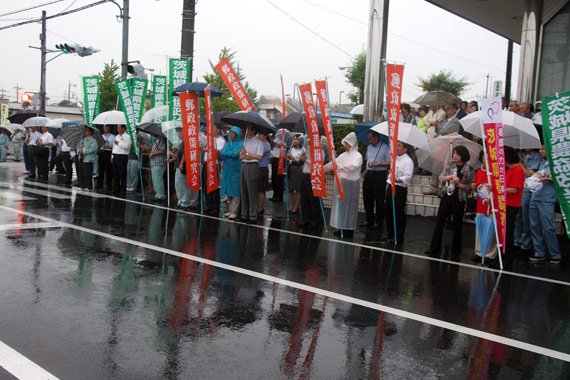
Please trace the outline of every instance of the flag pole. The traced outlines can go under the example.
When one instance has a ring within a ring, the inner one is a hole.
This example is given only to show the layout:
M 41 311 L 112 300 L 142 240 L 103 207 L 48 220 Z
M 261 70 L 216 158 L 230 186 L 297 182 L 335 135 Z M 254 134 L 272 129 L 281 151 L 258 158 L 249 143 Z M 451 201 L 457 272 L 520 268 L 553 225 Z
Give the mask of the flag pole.
M 341 190 L 337 189 L 337 197 L 339 217 L 340 229 L 340 237 L 343 238 L 343 233 L 344 231 L 342 219 L 342 213 L 340 195 L 340 191 Z M 336 165 L 335 160 L 336 160 L 335 153 L 336 153 L 334 149 L 332 150 L 334 151 L 330 152 L 331 156 L 331 161 L 333 162 L 333 166 L 335 166 Z M 328 80 L 325 77 L 325 81 L 327 89 L 327 105 L 330 104 L 328 84 Z M 340 178 L 338 178 L 337 171 L 333 169 L 333 176 L 335 176 L 337 181 L 337 184 L 340 184 Z M 333 148 L 335 144 L 331 144 Z M 332 131 L 332 124 L 331 126 L 331 133 Z M 327 140 L 328 142 L 328 136 L 326 136 Z M 330 151 L 330 146 L 329 149 Z
M 394 232 L 394 244 L 397 244 L 397 228 L 396 224 L 395 201 L 395 186 L 397 185 L 391 183 L 392 201 L 393 226 Z M 384 76 L 385 74 L 384 82 L 384 86 L 385 102 L 386 106 L 388 105 L 387 82 L 387 73 L 386 66 L 387 62 L 385 60 L 381 63 L 384 65 Z M 391 166 L 390 170 L 395 170 L 395 162 L 391 162 Z M 388 117 L 387 121 L 388 125 L 388 131 L 391 131 L 389 126 L 390 122 Z M 389 138 L 389 144 L 390 142 L 390 135 Z M 383 110 L 380 111 L 383 113 Z M 396 140 L 397 142 L 397 135 Z M 390 177 L 391 179 L 391 174 Z

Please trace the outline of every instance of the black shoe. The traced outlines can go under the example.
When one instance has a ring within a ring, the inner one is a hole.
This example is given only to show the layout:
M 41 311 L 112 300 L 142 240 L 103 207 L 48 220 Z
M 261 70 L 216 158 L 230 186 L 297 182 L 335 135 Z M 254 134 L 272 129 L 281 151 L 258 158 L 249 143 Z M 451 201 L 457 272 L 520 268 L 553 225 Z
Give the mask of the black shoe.
M 257 224 L 257 220 L 255 219 L 249 219 L 247 222 L 247 224 Z
M 549 263 L 550 262 L 552 264 L 560 264 L 561 260 L 562 259 L 550 259 Z
M 533 257 L 529 257 L 529 261 L 532 262 L 539 262 L 546 261 L 546 258 L 544 257 L 531 256 Z
M 486 263 L 486 264 L 489 268 L 498 269 L 500 269 L 500 265 L 499 260 L 495 259 L 493 259 Z
M 371 227 L 374 227 L 375 225 L 375 223 L 373 222 L 367 222 L 360 225 L 361 228 Z
M 249 219 L 248 218 L 240 217 L 242 218 L 238 219 L 238 221 L 244 223 L 248 223 Z
M 482 258 L 481 257 L 477 255 L 473 255 L 471 259 L 472 262 L 477 263 L 481 262 Z

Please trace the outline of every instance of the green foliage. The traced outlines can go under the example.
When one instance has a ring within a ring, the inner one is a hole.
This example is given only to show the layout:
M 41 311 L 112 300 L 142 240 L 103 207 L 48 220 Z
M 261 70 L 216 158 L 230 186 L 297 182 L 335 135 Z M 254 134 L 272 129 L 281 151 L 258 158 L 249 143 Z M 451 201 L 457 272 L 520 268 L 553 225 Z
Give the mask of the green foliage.
M 344 69 L 345 71 L 345 76 L 347 80 L 356 90 L 347 94 L 347 96 L 351 101 L 353 103 L 360 104 L 364 104 L 364 90 L 365 82 L 366 60 L 366 52 L 362 50 L 355 58 L 350 67 Z
M 119 80 L 120 76 L 118 72 L 120 67 L 112 59 L 109 64 L 105 63 L 104 66 L 104 70 L 98 74 L 100 78 L 99 84 L 100 100 L 100 104 L 99 111 L 103 112 L 115 109 L 117 102 L 117 92 L 115 86 L 115 82 Z
M 204 81 L 218 88 L 223 91 L 223 95 L 212 99 L 213 112 L 226 110 L 228 111 L 235 112 L 240 110 L 240 108 L 233 98 L 224 81 L 215 69 L 215 65 L 226 56 L 234 68 L 248 95 L 254 104 L 257 105 L 257 91 L 250 87 L 249 84 L 245 79 L 246 78 L 242 71 L 237 69 L 234 63 L 236 52 L 233 52 L 230 48 L 224 47 L 219 54 L 218 59 L 214 64 L 210 59 L 209 61 L 212 71 L 213 72 L 203 76 Z M 201 101 L 201 112 L 203 112 L 203 101 Z
M 431 73 L 427 78 L 418 77 L 419 81 L 416 85 L 423 87 L 425 91 L 431 91 L 440 90 L 449 92 L 459 97 L 461 93 L 465 91 L 471 83 L 467 81 L 468 77 L 467 76 L 459 78 L 454 75 L 452 70 L 441 70 L 438 74 Z

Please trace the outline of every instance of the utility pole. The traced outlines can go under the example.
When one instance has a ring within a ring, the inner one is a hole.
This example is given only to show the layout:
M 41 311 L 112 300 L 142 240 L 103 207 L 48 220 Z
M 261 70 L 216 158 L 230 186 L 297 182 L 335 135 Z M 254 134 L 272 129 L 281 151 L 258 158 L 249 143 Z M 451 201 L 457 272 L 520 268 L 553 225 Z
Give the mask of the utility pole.
M 3 87 L 1 90 L 0 88 L 1 96 L 0 94 L 0 99 L 4 99 L 5 90 Z
M 485 98 L 486 97 L 488 97 L 489 83 L 489 72 L 486 77 L 487 77 L 486 88 Z
M 46 11 L 42 11 L 42 29 L 40 37 L 41 45 L 41 72 L 40 95 L 40 110 L 45 112 L 46 104 L 46 58 L 47 54 L 46 39 Z
M 508 39 L 508 45 L 506 70 L 505 87 L 505 98 L 507 102 L 507 105 L 510 100 L 511 96 L 511 84 L 512 70 L 513 48 L 513 41 L 510 39 Z
M 196 1 L 192 0 L 183 0 L 182 26 L 181 35 L 181 50 L 180 54 L 181 58 L 186 58 L 190 59 L 190 82 L 192 82 L 193 72 L 193 54 L 194 50 L 195 18 L 196 14 L 195 9 Z
M 129 0 L 123 0 L 122 18 L 123 26 L 123 30 L 122 39 L 123 37 L 122 46 L 122 52 L 121 73 L 121 78 L 126 78 L 128 71 L 128 49 L 129 27 Z
M 77 85 L 75 84 L 71 84 L 71 81 L 69 81 L 68 86 L 67 101 L 67 105 L 70 106 L 71 104 L 70 99 L 71 89 L 72 85 L 73 87 L 77 87 Z
M 16 89 L 17 94 L 16 98 L 16 102 L 20 102 L 19 90 L 20 88 L 18 83 L 15 87 L 12 87 Z

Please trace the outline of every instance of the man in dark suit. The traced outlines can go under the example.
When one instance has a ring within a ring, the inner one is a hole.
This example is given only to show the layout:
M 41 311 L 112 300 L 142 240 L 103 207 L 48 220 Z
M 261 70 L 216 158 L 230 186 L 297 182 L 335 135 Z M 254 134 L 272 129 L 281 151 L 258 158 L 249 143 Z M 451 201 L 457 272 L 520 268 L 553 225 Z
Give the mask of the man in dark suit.
M 460 104 L 458 109 L 456 115 L 459 120 L 468 115 L 467 110 L 468 102 L 466 101 L 462 101 Z
M 441 136 L 447 135 L 456 132 L 461 132 L 462 130 L 461 126 L 459 122 L 459 118 L 456 115 L 458 106 L 455 104 L 449 104 L 446 108 L 447 117 L 439 127 L 437 132 L 436 137 Z

